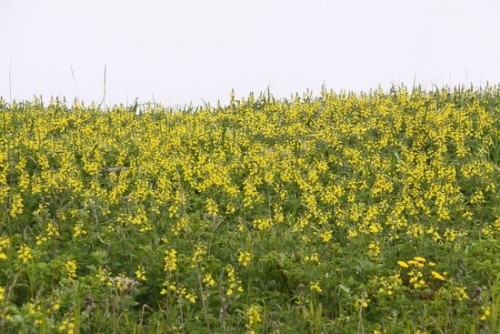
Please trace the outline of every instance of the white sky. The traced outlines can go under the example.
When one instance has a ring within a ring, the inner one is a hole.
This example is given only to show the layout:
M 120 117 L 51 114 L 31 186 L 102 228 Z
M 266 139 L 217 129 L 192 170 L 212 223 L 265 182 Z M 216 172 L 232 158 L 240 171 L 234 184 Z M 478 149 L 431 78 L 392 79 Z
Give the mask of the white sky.
M 404 83 L 411 87 L 415 81 L 430 89 L 433 84 L 441 85 L 472 84 L 476 86 L 500 83 L 500 0 L 494 0 L 280 0 L 80 0 L 0 0 L 0 95 L 7 99 L 31 99 L 34 95 L 67 97 L 71 101 L 75 96 L 86 102 L 103 100 L 104 68 L 107 67 L 106 104 L 154 101 L 171 106 L 228 100 L 230 91 L 234 88 L 237 96 L 245 96 L 251 91 L 258 93 L 266 90 L 268 86 L 275 97 L 288 97 L 295 92 L 303 92 L 308 88 L 318 93 L 322 85 L 337 90 L 367 90 L 380 86 L 389 87 L 391 83 Z

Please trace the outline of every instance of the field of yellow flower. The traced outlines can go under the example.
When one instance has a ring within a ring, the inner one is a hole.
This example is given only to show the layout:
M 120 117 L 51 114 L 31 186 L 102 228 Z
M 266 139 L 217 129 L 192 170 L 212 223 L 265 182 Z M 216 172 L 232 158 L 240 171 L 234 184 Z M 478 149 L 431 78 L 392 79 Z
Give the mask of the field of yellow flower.
M 323 91 L 318 97 L 309 92 L 280 101 L 267 94 L 240 99 L 232 96 L 229 105 L 173 109 L 152 105 L 119 106 L 107 109 L 53 100 L 45 104 L 40 100 L 8 103 L 0 98 L 0 333 L 10 333 L 408 333 L 495 333 L 500 327 L 500 88 L 409 90 L 403 87 L 360 94 Z

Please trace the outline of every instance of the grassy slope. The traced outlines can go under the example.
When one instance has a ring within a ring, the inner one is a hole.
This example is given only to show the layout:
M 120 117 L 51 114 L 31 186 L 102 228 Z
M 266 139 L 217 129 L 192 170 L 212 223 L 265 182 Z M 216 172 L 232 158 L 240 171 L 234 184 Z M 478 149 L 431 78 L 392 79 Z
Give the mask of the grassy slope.
M 0 331 L 94 332 L 172 331 L 191 332 L 389 332 L 492 332 L 499 328 L 500 286 L 500 202 L 499 198 L 500 124 L 500 89 L 490 88 L 482 90 L 444 89 L 431 92 L 398 90 L 355 95 L 324 91 L 319 98 L 306 95 L 279 102 L 268 96 L 238 100 L 232 99 L 229 107 L 171 110 L 147 106 L 139 114 L 136 108 L 118 107 L 105 111 L 76 104 L 69 108 L 54 100 L 46 107 L 39 101 L 0 105 L 0 293 Z

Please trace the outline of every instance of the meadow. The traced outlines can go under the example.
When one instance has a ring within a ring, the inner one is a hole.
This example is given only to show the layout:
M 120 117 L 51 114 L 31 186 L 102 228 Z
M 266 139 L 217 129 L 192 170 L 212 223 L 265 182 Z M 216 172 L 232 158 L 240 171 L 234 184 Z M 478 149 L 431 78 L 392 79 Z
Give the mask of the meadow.
M 325 89 L 317 96 L 309 92 L 278 100 L 267 94 L 238 98 L 232 95 L 228 105 L 170 108 L 151 104 L 102 108 L 97 105 L 70 104 L 58 99 L 11 102 L 0 100 L 0 333 L 491 333 L 500 332 L 500 86 L 477 89 L 460 87 L 427 89 L 398 87 L 364 93 L 335 92 Z

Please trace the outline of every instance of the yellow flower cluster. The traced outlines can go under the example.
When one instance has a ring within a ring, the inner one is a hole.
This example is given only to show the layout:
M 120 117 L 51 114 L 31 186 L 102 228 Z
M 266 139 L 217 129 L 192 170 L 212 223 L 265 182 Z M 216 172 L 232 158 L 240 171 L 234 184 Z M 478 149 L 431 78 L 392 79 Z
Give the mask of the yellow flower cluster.
M 10 239 L 7 237 L 0 237 L 0 260 L 5 260 L 7 259 L 7 255 L 6 253 L 8 248 L 10 244 Z
M 141 265 L 140 265 L 135 272 L 135 274 L 136 278 L 140 281 L 146 281 L 146 273 L 145 268 Z
M 164 285 L 165 287 L 161 290 L 160 294 L 165 295 L 169 294 L 169 292 L 177 294 L 177 296 L 183 300 L 187 301 L 192 304 L 196 303 L 198 297 L 193 293 L 189 292 L 188 291 L 186 287 L 185 287 L 181 284 L 171 283 L 165 282 Z
M 241 280 L 237 279 L 236 272 L 233 266 L 229 266 L 227 267 L 226 268 L 226 272 L 228 283 L 228 287 L 226 291 L 226 296 L 231 296 L 235 294 L 235 292 L 240 293 L 244 291 Z
M 75 326 L 74 322 L 70 319 L 64 319 L 59 326 L 59 328 L 58 328 L 61 333 L 72 334 L 76 333 Z
M 177 251 L 174 249 L 169 249 L 165 251 L 164 262 L 165 262 L 164 267 L 165 272 L 173 272 L 177 270 Z
M 238 262 L 241 266 L 246 267 L 248 267 L 252 260 L 252 257 L 250 252 L 246 251 L 240 251 L 238 255 Z
M 262 322 L 261 311 L 261 307 L 257 305 L 251 305 L 246 311 L 247 320 L 247 324 L 246 325 L 249 330 L 252 330 L 255 326 L 256 325 Z
M 202 263 L 203 263 L 203 258 L 207 253 L 207 249 L 205 246 L 201 245 L 197 245 L 194 253 L 191 260 L 191 268 L 200 268 Z
M 379 243 L 377 242 L 372 241 L 369 245 L 368 248 L 368 256 L 372 259 L 377 259 L 381 252 L 381 248 Z
M 482 321 L 486 321 L 491 315 L 491 306 L 487 305 L 489 306 L 483 306 L 481 307 L 482 313 L 480 317 L 481 322 Z
M 84 228 L 84 223 L 82 222 L 78 222 L 73 228 L 73 238 L 75 238 L 75 239 L 79 237 L 87 234 L 87 232 Z
M 417 289 L 423 289 L 428 287 L 428 283 L 426 280 L 426 276 L 431 277 L 435 280 L 445 282 L 447 281 L 446 276 L 446 271 L 442 274 L 434 270 L 429 270 L 437 264 L 431 261 L 427 261 L 424 257 L 417 256 L 412 259 L 405 261 L 400 260 L 396 263 L 402 268 L 405 269 L 404 272 L 407 276 L 409 280 L 409 284 L 412 288 Z
M 26 263 L 32 259 L 33 258 L 32 251 L 28 246 L 24 245 L 22 245 L 18 251 L 18 256 L 20 260 L 24 263 Z
M 379 282 L 376 282 L 379 287 L 378 289 L 378 293 L 390 296 L 394 295 L 395 291 L 396 290 L 401 286 L 402 282 L 401 275 L 398 273 L 395 274 L 390 276 L 385 277 L 381 277 L 376 280 Z
M 210 273 L 208 273 L 204 275 L 203 280 L 202 280 L 204 284 L 210 287 L 214 287 L 216 285 L 216 281 L 215 281 Z
M 77 272 L 76 274 L 77 268 L 77 262 L 74 260 L 67 260 L 64 265 L 67 275 L 68 278 L 71 279 L 75 279 L 77 276 Z
M 320 256 L 318 253 L 312 253 L 314 254 L 307 255 L 304 257 L 304 261 L 306 262 L 310 262 L 315 263 L 319 265 L 321 263 Z

